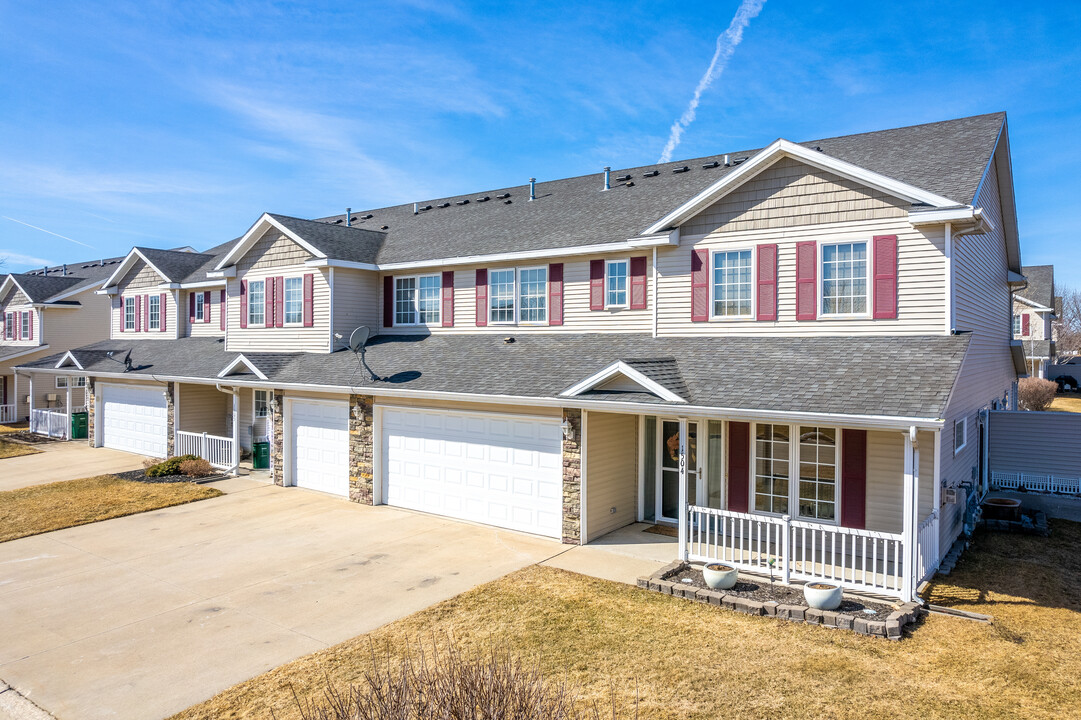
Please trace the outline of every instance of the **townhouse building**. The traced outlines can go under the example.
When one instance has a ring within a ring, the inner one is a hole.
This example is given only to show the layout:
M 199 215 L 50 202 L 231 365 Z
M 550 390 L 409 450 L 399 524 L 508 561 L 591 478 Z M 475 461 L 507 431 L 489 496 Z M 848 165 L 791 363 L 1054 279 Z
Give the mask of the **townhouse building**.
M 1060 301 L 1055 295 L 1053 265 L 1023 266 L 1022 273 L 1026 279 L 1025 285 L 1017 290 L 1013 299 L 1013 338 L 1020 342 L 1026 358 L 1025 374 L 1033 377 L 1047 378 L 1048 366 L 1054 363 L 1057 357 L 1053 325 Z

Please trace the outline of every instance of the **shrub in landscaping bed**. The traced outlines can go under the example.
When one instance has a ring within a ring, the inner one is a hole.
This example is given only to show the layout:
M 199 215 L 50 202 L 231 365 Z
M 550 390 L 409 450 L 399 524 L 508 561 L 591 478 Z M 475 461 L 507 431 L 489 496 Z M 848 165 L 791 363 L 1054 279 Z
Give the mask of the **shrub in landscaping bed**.
M 173 457 L 161 462 L 153 463 L 151 460 L 149 466 L 146 467 L 145 474 L 148 477 L 160 477 L 178 475 L 182 474 L 180 465 L 186 461 L 197 460 L 197 456 L 193 455 L 184 455 Z
M 1059 387 L 1054 381 L 1033 377 L 1028 377 L 1018 380 L 1018 398 L 1021 409 L 1031 411 L 1043 411 L 1048 409 L 1054 400 Z
M 209 461 L 203 458 L 195 458 L 182 461 L 179 466 L 180 474 L 193 478 L 200 478 L 209 476 L 215 474 L 216 471 Z

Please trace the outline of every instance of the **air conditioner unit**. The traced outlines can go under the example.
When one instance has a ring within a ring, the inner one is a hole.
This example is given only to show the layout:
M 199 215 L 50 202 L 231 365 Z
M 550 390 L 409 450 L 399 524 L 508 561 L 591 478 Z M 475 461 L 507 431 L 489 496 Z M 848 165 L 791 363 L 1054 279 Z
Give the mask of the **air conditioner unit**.
M 58 398 L 57 394 L 53 393 L 50 393 L 45 396 L 47 402 L 55 402 L 59 399 Z
M 26 395 L 28 396 L 25 396 L 24 402 L 29 405 L 32 401 L 32 397 L 30 395 Z

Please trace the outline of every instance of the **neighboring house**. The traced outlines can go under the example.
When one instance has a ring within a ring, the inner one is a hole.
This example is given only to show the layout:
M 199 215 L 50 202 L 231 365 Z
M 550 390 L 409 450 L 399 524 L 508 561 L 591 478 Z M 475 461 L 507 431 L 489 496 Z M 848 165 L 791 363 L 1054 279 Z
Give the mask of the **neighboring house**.
M 833 576 L 847 586 L 909 598 L 961 532 L 966 494 L 980 491 L 982 412 L 1007 402 L 1024 360 L 1011 339 L 1011 289 L 1022 283 L 1006 117 L 1004 113 L 797 144 L 780 139 L 766 148 L 509 188 L 313 220 L 265 214 L 238 240 L 199 255 L 136 249 L 101 286 L 113 301 L 110 339 L 29 364 L 28 373 L 86 375 L 92 386 L 91 443 L 159 456 L 197 451 L 224 469 L 236 465 L 242 446 L 267 438 L 275 482 L 587 544 L 635 520 L 679 526 L 681 557 L 718 558 L 752 569 L 777 556 L 785 579 Z M 353 330 L 364 325 L 376 334 L 361 354 L 346 349 Z
M 1050 265 L 1022 267 L 1022 273 L 1027 281 L 1026 285 L 1016 291 L 1013 298 L 1013 337 L 1020 342 L 1026 356 L 1026 371 L 1029 376 L 1047 378 L 1047 366 L 1055 362 L 1056 356 L 1053 322 L 1056 318 L 1055 308 L 1061 305 L 1060 298 L 1056 298 L 1054 284 L 1054 267 Z
M 110 258 L 47 268 L 33 272 L 6 274 L 0 281 L 0 422 L 13 422 L 29 419 L 31 405 L 67 413 L 69 377 L 65 376 L 44 377 L 31 388 L 29 380 L 15 376 L 14 366 L 108 338 L 108 301 L 95 294 L 101 283 L 114 269 L 120 258 Z M 84 389 L 85 376 L 78 376 L 72 382 L 71 402 L 77 408 L 85 405 Z M 33 403 L 27 401 L 32 395 Z

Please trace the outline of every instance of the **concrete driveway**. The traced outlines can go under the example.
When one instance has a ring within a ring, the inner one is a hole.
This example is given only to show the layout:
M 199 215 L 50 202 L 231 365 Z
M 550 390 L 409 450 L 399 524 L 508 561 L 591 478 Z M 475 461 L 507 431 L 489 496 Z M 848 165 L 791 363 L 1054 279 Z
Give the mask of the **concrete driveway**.
M 368 507 L 312 492 L 232 478 L 218 484 L 227 496 L 0 544 L 0 679 L 58 718 L 159 718 L 175 713 L 230 686 L 297 657 L 338 643 L 564 550 L 558 542 L 384 507 Z
M 141 468 L 144 457 L 106 448 L 91 448 L 83 441 L 63 442 L 43 443 L 35 446 L 41 453 L 10 458 L 0 459 L 0 491 L 12 490 L 25 487 Z

